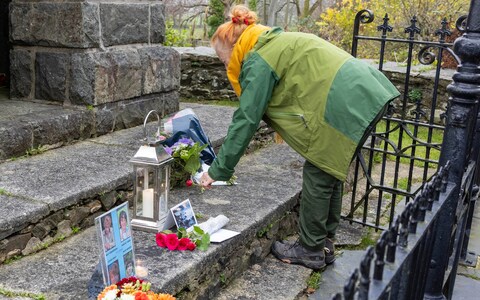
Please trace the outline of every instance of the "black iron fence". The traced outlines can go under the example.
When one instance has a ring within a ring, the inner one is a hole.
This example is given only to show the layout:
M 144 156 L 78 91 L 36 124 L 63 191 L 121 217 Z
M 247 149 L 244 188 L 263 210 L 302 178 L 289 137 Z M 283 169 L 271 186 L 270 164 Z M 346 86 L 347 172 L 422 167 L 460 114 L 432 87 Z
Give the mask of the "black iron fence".
M 389 18 L 386 14 L 378 27 L 381 37 L 359 36 L 360 27 L 374 22 L 374 13 L 368 10 L 363 10 L 356 14 L 352 47 L 352 55 L 356 56 L 359 41 L 378 42 L 378 69 L 384 70 L 386 46 L 394 44 L 397 48 L 403 46 L 407 48 L 407 57 L 402 65 L 403 83 L 403 92 L 401 97 L 393 102 L 382 121 L 374 129 L 370 139 L 363 147 L 362 152 L 357 155 L 353 174 L 351 198 L 348 210 L 344 210 L 343 219 L 380 229 L 386 229 L 391 226 L 394 218 L 399 209 L 398 202 L 409 203 L 421 189 L 423 185 L 435 174 L 438 164 L 444 127 L 438 119 L 438 113 L 441 109 L 437 99 L 440 92 L 440 77 L 442 70 L 442 60 L 445 55 L 451 56 L 458 62 L 460 61 L 452 49 L 453 44 L 444 40 L 451 34 L 446 20 L 439 20 L 438 41 L 434 42 L 415 40 L 421 29 L 417 27 L 417 17 L 410 19 L 410 26 L 403 29 L 408 38 L 391 38 L 387 36 L 395 29 L 389 23 Z M 410 80 L 412 76 L 412 67 L 417 61 L 424 65 L 430 65 L 434 68 L 433 87 L 428 95 L 424 95 L 419 90 L 410 87 Z M 466 16 L 461 16 L 456 23 L 458 31 L 463 32 Z
M 334 296 L 335 299 L 451 299 L 459 260 L 468 263 L 468 240 L 474 208 L 478 195 L 478 174 L 477 162 L 479 157 L 480 143 L 480 119 L 478 102 L 480 98 L 480 0 L 471 0 L 469 15 L 458 22 L 466 24 L 464 35 L 455 41 L 453 48 L 460 63 L 453 77 L 453 83 L 448 86 L 450 96 L 446 117 L 446 125 L 439 159 L 435 161 L 429 159 L 427 154 L 422 158 L 424 163 L 422 183 L 417 189 L 399 189 L 396 185 L 389 187 L 369 180 L 370 165 L 361 154 L 357 164 L 361 166 L 367 175 L 367 191 L 375 188 L 382 192 L 395 193 L 406 198 L 407 203 L 402 212 L 393 217 L 395 210 L 390 210 L 391 218 L 389 229 L 384 231 L 374 247 L 368 248 L 358 268 L 354 270 L 341 293 Z M 414 142 L 405 150 L 402 146 L 402 134 L 399 134 L 399 144 L 391 154 L 387 147 L 383 148 L 375 147 L 374 140 L 367 148 L 369 154 L 377 150 L 382 156 L 395 154 L 401 158 L 395 158 L 395 169 L 402 158 L 406 159 L 408 176 L 413 172 L 412 161 L 418 160 L 415 156 L 415 148 L 422 142 L 426 148 L 433 148 L 437 146 L 430 142 L 429 133 L 425 142 L 412 138 Z M 415 137 L 415 126 L 425 126 L 429 132 L 435 129 L 430 121 L 420 124 L 417 120 L 411 121 L 401 118 L 394 119 L 390 114 L 385 118 L 385 122 L 397 123 L 393 127 Z M 356 27 L 362 22 L 372 22 L 373 14 L 363 10 L 357 16 Z M 439 45 L 430 43 L 426 46 L 439 48 L 436 58 L 441 60 L 443 50 L 452 45 L 443 45 L 441 36 Z M 388 129 L 380 133 L 376 132 L 372 135 L 388 142 Z M 430 168 L 424 168 L 431 163 L 438 164 L 435 174 L 430 176 Z M 415 31 L 415 17 L 406 32 L 410 35 Z M 368 202 L 368 195 L 362 199 L 360 204 L 352 207 L 366 206 Z M 356 28 L 354 41 L 366 38 L 359 36 Z M 379 42 L 386 41 L 384 29 Z M 352 212 L 347 218 L 355 222 Z M 407 42 L 410 50 L 414 43 Z M 407 124 L 413 125 L 413 131 L 408 128 Z M 404 89 L 408 90 L 408 78 Z M 407 101 L 404 95 L 402 106 Z M 410 155 L 405 155 L 408 149 Z M 372 226 L 378 228 L 378 223 Z

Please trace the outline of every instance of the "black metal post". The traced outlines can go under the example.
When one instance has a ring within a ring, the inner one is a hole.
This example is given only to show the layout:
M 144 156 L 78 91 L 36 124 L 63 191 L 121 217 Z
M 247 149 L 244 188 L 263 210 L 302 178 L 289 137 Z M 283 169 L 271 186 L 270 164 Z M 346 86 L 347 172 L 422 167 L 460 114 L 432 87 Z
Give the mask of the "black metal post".
M 460 194 L 460 184 L 470 155 L 478 108 L 477 104 L 480 96 L 480 0 L 471 0 L 466 30 L 462 37 L 456 40 L 454 46 L 454 52 L 460 57 L 461 61 L 453 78 L 453 83 L 447 87 L 451 95 L 447 117 L 447 126 L 445 131 L 440 160 L 440 166 L 445 164 L 449 160 L 451 164 L 449 175 L 449 181 L 455 184 L 454 194 Z M 425 299 L 446 299 L 442 292 L 444 279 L 449 259 L 448 254 L 452 236 L 452 230 L 455 220 L 455 213 L 458 199 L 448 202 L 440 215 L 437 230 L 437 237 L 435 241 L 425 291 Z

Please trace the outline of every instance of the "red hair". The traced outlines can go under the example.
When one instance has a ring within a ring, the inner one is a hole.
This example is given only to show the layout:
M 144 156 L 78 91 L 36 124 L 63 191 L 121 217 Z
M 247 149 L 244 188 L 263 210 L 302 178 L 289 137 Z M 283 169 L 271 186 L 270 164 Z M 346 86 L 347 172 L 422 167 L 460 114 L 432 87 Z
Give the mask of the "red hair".
M 212 45 L 215 49 L 217 44 L 220 44 L 225 47 L 233 47 L 233 46 L 246 28 L 250 25 L 256 23 L 258 19 L 255 12 L 242 5 L 235 5 L 231 10 L 229 16 L 230 20 L 219 26 L 218 28 L 212 37 L 211 42 Z

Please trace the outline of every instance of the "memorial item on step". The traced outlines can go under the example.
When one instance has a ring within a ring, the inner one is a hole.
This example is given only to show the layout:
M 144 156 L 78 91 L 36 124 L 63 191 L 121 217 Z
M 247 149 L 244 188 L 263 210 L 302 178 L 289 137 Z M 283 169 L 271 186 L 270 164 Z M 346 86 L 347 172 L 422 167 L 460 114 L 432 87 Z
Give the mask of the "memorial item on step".
M 170 210 L 175 221 L 175 225 L 177 226 L 177 229 L 182 228 L 186 229 L 188 231 L 192 230 L 194 225 L 197 225 L 197 221 L 191 204 L 189 199 L 187 199 L 177 205 L 172 207 Z
M 219 215 L 216 217 L 210 218 L 205 222 L 198 224 L 198 225 L 202 230 L 210 235 L 210 241 L 214 243 L 219 243 L 231 238 L 239 234 L 239 232 L 229 230 L 222 228 L 230 221 L 227 217 L 223 215 Z
M 130 220 L 128 213 L 128 203 L 124 203 L 95 218 L 95 224 L 99 243 L 100 253 L 100 259 L 102 270 L 104 284 L 109 285 L 119 281 L 122 278 L 135 275 L 135 265 L 133 244 Z
M 151 283 L 138 278 L 133 276 L 122 279 L 114 284 L 108 286 L 97 296 L 97 300 L 133 300 L 137 299 L 146 300 L 173 300 L 177 299 L 170 294 L 154 293 L 151 289 Z
M 177 232 L 175 233 L 169 230 L 165 230 L 156 234 L 156 242 L 159 247 L 166 248 L 170 250 L 178 250 L 182 251 L 187 250 L 193 250 L 196 248 L 203 251 L 207 250 L 210 243 L 211 242 L 219 243 L 235 236 L 240 233 L 222 228 L 230 221 L 226 216 L 222 215 L 212 218 L 210 218 L 205 222 L 198 224 L 189 199 L 186 200 L 171 208 L 172 214 L 177 226 Z
M 210 141 L 203 129 L 198 118 L 191 108 L 187 108 L 165 118 L 163 122 L 163 131 L 159 132 L 158 139 L 163 139 L 162 143 L 166 148 L 167 152 L 174 158 L 171 175 L 171 187 L 188 185 L 187 186 L 197 185 L 203 172 L 206 172 L 216 156 Z M 216 185 L 229 185 L 232 183 L 220 182 Z
M 161 119 L 157 112 L 153 110 L 146 115 L 144 122 L 144 143 L 129 162 L 133 165 L 135 178 L 134 183 L 134 205 L 132 223 L 133 228 L 147 231 L 156 232 L 169 228 L 173 225 L 168 208 L 168 200 L 171 166 L 173 159 L 170 154 L 166 152 L 156 134 L 152 136 L 147 134 L 147 121 L 149 116 L 153 114 L 157 116 L 157 132 L 161 132 Z

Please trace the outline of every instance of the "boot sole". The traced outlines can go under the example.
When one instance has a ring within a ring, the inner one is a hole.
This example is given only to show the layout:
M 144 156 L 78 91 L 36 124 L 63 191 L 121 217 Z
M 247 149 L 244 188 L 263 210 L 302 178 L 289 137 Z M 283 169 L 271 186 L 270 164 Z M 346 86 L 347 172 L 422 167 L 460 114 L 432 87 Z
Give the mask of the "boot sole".
M 335 256 L 331 257 L 326 256 L 325 259 L 325 263 L 328 265 L 333 263 L 336 259 L 336 258 Z

